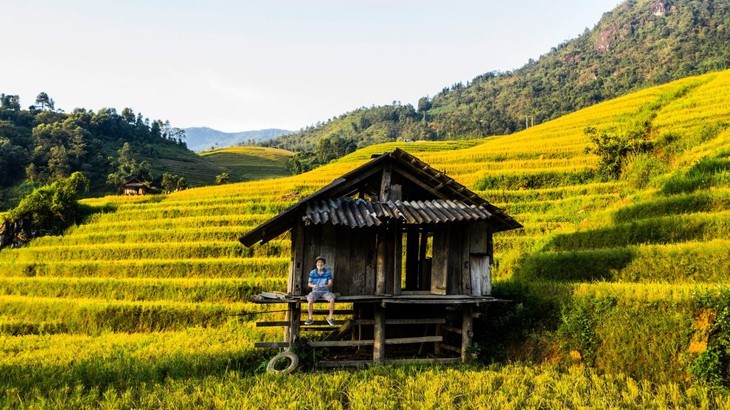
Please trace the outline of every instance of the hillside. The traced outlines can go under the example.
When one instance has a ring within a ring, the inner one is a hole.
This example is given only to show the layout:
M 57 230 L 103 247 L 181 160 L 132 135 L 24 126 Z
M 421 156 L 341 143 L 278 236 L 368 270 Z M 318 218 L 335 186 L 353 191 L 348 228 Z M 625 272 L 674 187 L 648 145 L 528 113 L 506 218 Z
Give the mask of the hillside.
M 274 139 L 266 144 L 298 152 L 308 151 L 319 154 L 321 164 L 330 160 L 329 151 L 339 157 L 355 149 L 386 141 L 405 140 L 436 140 L 508 134 L 525 129 L 527 116 L 530 124 L 538 124 L 590 105 L 647 87 L 693 75 L 730 68 L 730 5 L 727 1 L 707 0 L 631 0 L 606 13 L 595 27 L 555 47 L 549 52 L 511 72 L 490 72 L 479 75 L 466 84 L 458 83 L 444 89 L 431 98 L 424 96 L 415 107 L 410 105 L 361 108 L 341 115 L 331 120 L 308 127 L 295 134 Z M 342 149 L 319 152 L 320 140 L 332 145 L 342 145 Z
M 681 80 L 613 99 L 511 135 L 471 140 L 382 144 L 362 149 L 318 169 L 292 177 L 199 188 L 151 198 L 109 197 L 83 200 L 100 211 L 62 236 L 40 238 L 23 248 L 0 250 L 0 387 L 0 403 L 9 407 L 36 405 L 77 407 L 100 402 L 114 406 L 147 407 L 164 402 L 172 406 L 213 407 L 223 402 L 244 407 L 314 407 L 326 402 L 337 408 L 411 407 L 421 404 L 495 408 L 710 408 L 730 405 L 726 391 L 707 386 L 730 386 L 725 370 L 730 364 L 728 329 L 730 254 L 730 70 Z M 285 380 L 287 391 L 304 392 L 296 397 L 283 394 L 282 377 L 252 375 L 265 356 L 253 350 L 254 340 L 280 340 L 280 329 L 256 328 L 253 322 L 264 307 L 246 302 L 251 295 L 263 290 L 284 290 L 288 272 L 290 241 L 287 235 L 249 249 L 241 246 L 237 237 L 380 152 L 402 148 L 474 190 L 521 222 L 526 228 L 495 235 L 495 294 L 515 302 L 485 311 L 476 328 L 481 362 L 515 361 L 519 364 L 465 369 L 382 368 L 345 372 L 301 374 Z M 601 157 L 585 150 L 592 145 L 584 130 L 589 126 L 617 137 L 632 132 L 639 123 L 653 149 L 626 157 L 621 180 L 603 180 L 596 174 Z M 308 392 L 311 385 L 328 386 L 315 394 Z
M 214 149 L 265 141 L 283 135 L 291 134 L 291 131 L 279 129 L 268 129 L 228 133 L 205 127 L 192 127 L 184 129 L 186 138 L 185 139 L 188 148 L 196 152 Z
M 230 175 L 230 182 L 237 182 L 290 176 L 291 172 L 287 168 L 288 160 L 294 156 L 293 152 L 279 149 L 250 146 L 242 146 L 238 147 L 223 148 L 199 153 L 204 159 L 226 170 Z
M 127 107 L 119 114 L 116 109 L 104 108 L 94 112 L 79 108 L 68 114 L 48 108 L 42 109 L 33 106 L 22 110 L 18 96 L 0 94 L 0 209 L 8 209 L 16 205 L 21 197 L 29 193 L 33 187 L 67 176 L 76 171 L 83 172 L 91 181 L 90 191 L 87 195 L 97 196 L 117 191 L 120 185 L 132 178 L 153 182 L 160 180 L 163 173 L 171 173 L 184 178 L 188 186 L 199 186 L 213 183 L 223 169 L 209 162 L 187 149 L 183 140 L 184 133 L 167 122 L 156 120 L 151 121 Z

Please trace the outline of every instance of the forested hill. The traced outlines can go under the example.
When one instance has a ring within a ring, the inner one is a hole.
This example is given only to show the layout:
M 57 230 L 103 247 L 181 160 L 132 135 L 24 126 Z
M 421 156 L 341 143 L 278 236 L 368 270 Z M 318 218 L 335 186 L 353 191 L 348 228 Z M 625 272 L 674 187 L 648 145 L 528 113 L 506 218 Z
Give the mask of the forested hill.
M 466 84 L 458 83 L 444 89 L 434 97 L 422 97 L 416 107 L 395 103 L 391 106 L 362 108 L 304 129 L 297 133 L 275 139 L 264 144 L 300 152 L 309 151 L 302 160 L 320 163 L 374 143 L 399 139 L 432 140 L 478 137 L 511 133 L 526 128 L 526 116 L 531 124 L 538 124 L 584 107 L 646 87 L 693 75 L 730 67 L 730 2 L 722 0 L 628 0 L 604 15 L 597 25 L 576 38 L 560 44 L 536 61 L 530 60 L 525 66 L 512 72 L 489 72 L 478 76 Z
M 88 195 L 116 192 L 123 183 L 133 178 L 161 187 L 163 174 L 167 173 L 179 187 L 200 185 L 213 183 L 216 175 L 226 170 L 202 158 L 186 148 L 183 131 L 173 127 L 167 122 L 148 119 L 126 107 L 120 114 L 114 109 L 101 109 L 95 112 L 84 109 L 76 109 L 71 113 L 64 113 L 54 109 L 52 99 L 42 92 L 33 106 L 23 110 L 17 95 L 0 94 L 0 211 L 16 205 L 20 198 L 35 187 L 69 175 L 77 170 L 83 172 L 90 180 L 91 189 Z

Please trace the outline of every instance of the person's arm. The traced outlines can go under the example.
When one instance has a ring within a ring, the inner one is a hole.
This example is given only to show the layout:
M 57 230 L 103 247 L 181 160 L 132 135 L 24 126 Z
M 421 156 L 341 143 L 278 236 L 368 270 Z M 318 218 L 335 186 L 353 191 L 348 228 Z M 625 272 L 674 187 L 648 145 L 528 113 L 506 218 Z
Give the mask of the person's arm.
M 326 286 L 326 290 L 330 291 L 332 288 L 333 281 L 333 277 L 331 272 L 328 272 L 328 274 L 329 278 Z
M 308 280 L 308 287 L 314 290 L 315 289 L 317 289 L 317 287 L 312 281 L 312 274 L 311 271 Z

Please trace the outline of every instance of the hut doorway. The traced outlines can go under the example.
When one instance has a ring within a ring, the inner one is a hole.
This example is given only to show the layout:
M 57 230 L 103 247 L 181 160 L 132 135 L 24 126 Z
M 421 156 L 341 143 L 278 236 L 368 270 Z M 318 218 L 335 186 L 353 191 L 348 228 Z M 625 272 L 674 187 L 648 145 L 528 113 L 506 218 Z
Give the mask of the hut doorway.
M 431 272 L 433 248 L 433 231 L 427 227 L 411 226 L 407 226 L 403 233 L 403 274 L 402 293 L 405 294 L 431 293 Z

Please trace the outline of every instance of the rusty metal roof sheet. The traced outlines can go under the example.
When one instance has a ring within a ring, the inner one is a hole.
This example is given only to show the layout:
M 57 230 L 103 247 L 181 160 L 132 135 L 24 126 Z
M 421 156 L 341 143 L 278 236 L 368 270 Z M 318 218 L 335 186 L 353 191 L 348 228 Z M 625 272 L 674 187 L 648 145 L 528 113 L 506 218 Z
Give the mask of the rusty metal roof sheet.
M 343 198 L 329 199 L 317 200 L 308 202 L 302 218 L 306 224 L 324 224 L 328 223 L 352 227 L 376 227 L 381 225 L 389 219 L 399 219 L 408 224 L 425 224 L 485 220 L 493 216 L 485 207 L 467 204 L 457 200 L 433 200 L 373 202 L 361 199 Z

